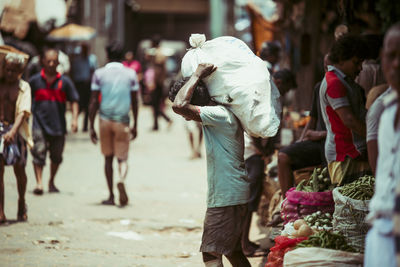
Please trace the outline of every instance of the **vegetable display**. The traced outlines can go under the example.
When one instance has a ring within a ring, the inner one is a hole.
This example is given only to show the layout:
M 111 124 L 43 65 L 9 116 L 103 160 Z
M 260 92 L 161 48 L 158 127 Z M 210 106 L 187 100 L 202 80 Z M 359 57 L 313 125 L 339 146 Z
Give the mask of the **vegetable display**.
M 329 213 L 323 213 L 320 211 L 318 211 L 306 216 L 305 217 L 304 219 L 309 226 L 314 227 L 319 230 L 321 230 L 325 228 L 331 228 L 332 226 L 332 215 Z
M 310 236 L 309 236 L 308 240 L 305 240 L 298 244 L 297 244 L 296 248 L 305 247 L 317 247 L 345 251 L 352 252 L 356 252 L 356 250 L 347 244 L 345 237 L 337 233 L 333 233 L 328 231 L 322 231 Z
M 339 188 L 339 192 L 343 195 L 352 199 L 359 200 L 370 200 L 372 197 L 374 193 L 374 189 L 375 179 L 374 177 L 369 175 L 365 175 L 354 181 Z
M 297 191 L 312 192 L 317 192 L 332 191 L 335 187 L 337 185 L 333 185 L 329 177 L 327 168 L 326 167 L 322 169 L 320 168 L 315 168 L 309 180 L 303 180 L 297 185 L 296 189 Z

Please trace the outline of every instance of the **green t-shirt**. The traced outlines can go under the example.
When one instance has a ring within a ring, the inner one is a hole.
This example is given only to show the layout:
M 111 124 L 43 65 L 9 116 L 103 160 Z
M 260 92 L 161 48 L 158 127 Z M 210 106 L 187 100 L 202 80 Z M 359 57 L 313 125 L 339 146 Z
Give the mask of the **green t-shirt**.
M 244 151 L 244 134 L 243 129 L 239 121 L 233 113 L 223 106 L 206 106 L 200 108 L 200 116 L 202 121 L 207 158 L 208 190 L 207 204 L 208 208 L 229 206 L 243 204 L 247 203 L 249 198 L 249 185 L 243 157 Z

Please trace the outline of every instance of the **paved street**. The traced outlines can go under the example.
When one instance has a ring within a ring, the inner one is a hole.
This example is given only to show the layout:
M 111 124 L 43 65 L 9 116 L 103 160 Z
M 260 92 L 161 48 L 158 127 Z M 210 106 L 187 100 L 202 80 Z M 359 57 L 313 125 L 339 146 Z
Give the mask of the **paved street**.
M 161 120 L 161 131 L 151 132 L 152 121 L 151 110 L 146 107 L 140 110 L 138 137 L 131 145 L 127 182 L 127 189 L 130 199 L 129 206 L 122 208 L 115 206 L 103 206 L 99 204 L 108 194 L 103 169 L 104 164 L 99 145 L 95 146 L 90 141 L 87 133 L 68 134 L 63 163 L 56 178 L 56 184 L 62 192 L 58 194 L 48 194 L 47 189 L 49 165 L 44 170 L 45 195 L 41 196 L 33 196 L 35 181 L 30 154 L 27 167 L 28 181 L 26 198 L 28 206 L 28 223 L 16 223 L 17 203 L 17 192 L 15 179 L 11 168 L 7 167 L 5 175 L 5 210 L 9 223 L 0 227 L 0 266 L 197 266 L 203 266 L 199 248 L 202 230 L 202 223 L 206 206 L 206 163 L 204 159 L 189 161 L 189 146 L 181 118 L 173 115 L 174 123 L 169 131 L 165 122 Z M 253 241 L 263 237 L 255 225 L 251 233 Z M 261 258 L 251 258 L 252 266 L 263 266 Z M 114 172 L 117 178 L 117 167 L 115 163 Z

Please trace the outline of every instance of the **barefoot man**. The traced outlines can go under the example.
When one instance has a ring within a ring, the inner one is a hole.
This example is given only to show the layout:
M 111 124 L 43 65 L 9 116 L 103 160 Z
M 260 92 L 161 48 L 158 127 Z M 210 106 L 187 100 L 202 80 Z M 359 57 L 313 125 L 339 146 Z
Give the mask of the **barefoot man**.
M 27 149 L 26 144 L 31 147 L 33 143 L 31 136 L 29 127 L 27 122 L 31 112 L 31 92 L 29 84 L 21 79 L 20 77 L 24 69 L 24 57 L 15 53 L 8 53 L 4 59 L 3 72 L 3 77 L 0 81 L 0 151 L 0 223 L 6 222 L 6 218 L 4 212 L 4 169 L 5 165 L 12 165 L 17 180 L 18 194 L 19 196 L 17 218 L 20 221 L 27 221 L 25 197 L 27 178 L 25 171 Z

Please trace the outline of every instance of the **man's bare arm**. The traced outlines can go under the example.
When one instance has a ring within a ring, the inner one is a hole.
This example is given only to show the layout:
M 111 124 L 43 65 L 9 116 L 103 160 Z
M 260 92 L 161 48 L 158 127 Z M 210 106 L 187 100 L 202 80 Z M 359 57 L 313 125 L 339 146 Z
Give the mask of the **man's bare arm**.
M 25 119 L 29 117 L 29 114 L 24 112 L 23 112 L 16 116 L 13 126 L 10 131 L 7 132 L 3 137 L 6 144 L 8 144 L 14 142 L 15 138 L 22 123 Z
M 215 66 L 211 64 L 199 64 L 195 72 L 180 90 L 176 96 L 172 107 L 175 113 L 182 115 L 185 119 L 189 120 L 193 120 L 201 122 L 200 114 L 197 107 L 190 104 L 191 99 L 194 91 L 197 85 L 201 79 L 206 77 L 216 70 Z
M 96 144 L 98 139 L 94 127 L 94 123 L 97 112 L 99 108 L 99 98 L 100 92 L 98 91 L 92 91 L 91 94 L 90 102 L 89 107 L 89 122 L 90 136 L 93 143 Z
M 335 110 L 335 111 L 338 115 L 346 127 L 347 127 L 352 131 L 363 137 L 366 137 L 366 127 L 365 122 L 362 122 L 356 118 L 352 111 L 350 107 L 346 106 L 347 107 L 342 107 Z
M 131 94 L 131 104 L 133 115 L 134 122 L 133 126 L 131 130 L 132 137 L 131 138 L 132 140 L 136 138 L 137 134 L 137 127 L 138 109 L 137 93 L 136 91 L 132 91 Z

